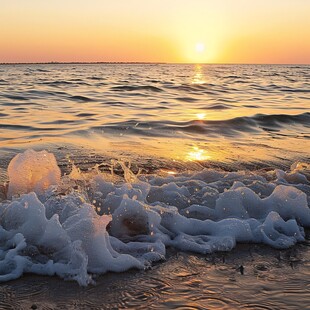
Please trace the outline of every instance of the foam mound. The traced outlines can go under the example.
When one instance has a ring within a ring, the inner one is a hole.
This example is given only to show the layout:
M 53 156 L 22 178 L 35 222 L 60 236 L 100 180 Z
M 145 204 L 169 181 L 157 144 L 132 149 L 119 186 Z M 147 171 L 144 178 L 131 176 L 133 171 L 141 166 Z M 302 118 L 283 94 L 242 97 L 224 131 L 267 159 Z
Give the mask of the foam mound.
M 56 161 L 54 155 L 44 151 L 39 152 L 29 149 L 23 153 L 16 155 L 11 161 L 8 167 L 8 175 L 10 181 L 8 191 L 8 197 L 11 198 L 15 195 L 33 191 L 40 195 L 51 185 L 57 185 L 60 183 L 61 173 Z
M 199 172 L 190 173 L 150 175 L 134 175 L 127 166 L 121 163 L 125 178 L 121 181 L 101 172 L 97 169 L 90 173 L 84 175 L 75 167 L 70 175 L 61 176 L 54 156 L 45 151 L 39 152 L 29 150 L 12 159 L 9 168 L 9 186 L 7 200 L 0 201 L 0 282 L 18 278 L 24 273 L 32 273 L 48 275 L 56 275 L 67 280 L 75 280 L 81 285 L 92 283 L 94 274 L 102 274 L 109 271 L 120 272 L 133 268 L 141 269 L 148 268 L 153 262 L 165 259 L 167 247 L 204 254 L 220 251 L 230 251 L 238 242 L 247 243 L 263 243 L 279 249 L 288 248 L 305 239 L 304 228 L 310 227 L 310 184 L 307 178 L 308 165 L 300 163 L 294 164 L 289 172 L 278 170 L 266 172 L 227 172 L 205 169 Z

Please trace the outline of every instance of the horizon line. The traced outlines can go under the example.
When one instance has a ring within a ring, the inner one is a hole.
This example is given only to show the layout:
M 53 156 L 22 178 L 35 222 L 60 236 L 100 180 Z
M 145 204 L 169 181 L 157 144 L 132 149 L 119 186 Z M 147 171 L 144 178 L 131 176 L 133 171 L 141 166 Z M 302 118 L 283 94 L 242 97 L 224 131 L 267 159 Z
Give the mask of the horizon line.
M 310 63 L 243 63 L 233 62 L 229 63 L 229 62 L 225 63 L 225 62 L 212 63 L 204 62 L 206 63 L 194 62 L 167 62 L 145 61 L 63 61 L 65 62 L 59 61 L 51 61 L 47 62 L 0 62 L 0 65 L 45 65 L 49 64 L 49 65 L 53 64 L 57 65 L 57 64 L 61 65 L 66 64 L 72 64 L 77 65 L 82 64 L 122 64 L 127 65 L 125 64 L 133 65 L 146 64 L 155 65 L 162 64 L 185 65 L 303 65 L 310 65 Z

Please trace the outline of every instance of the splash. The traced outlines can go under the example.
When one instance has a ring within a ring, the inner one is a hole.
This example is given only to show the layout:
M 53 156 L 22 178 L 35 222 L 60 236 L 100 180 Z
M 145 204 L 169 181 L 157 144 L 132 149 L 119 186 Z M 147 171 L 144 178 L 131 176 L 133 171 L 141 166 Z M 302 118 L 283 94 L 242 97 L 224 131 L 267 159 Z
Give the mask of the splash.
M 33 191 L 40 195 L 51 185 L 58 185 L 60 182 L 61 173 L 56 161 L 54 155 L 47 152 L 46 151 L 36 152 L 30 149 L 23 153 L 15 156 L 10 163 L 8 167 L 8 174 L 10 182 L 8 189 L 8 197 L 10 198 L 14 195 Z
M 181 251 L 190 251 L 207 255 L 216 251 L 230 251 L 238 242 L 247 243 L 262 243 L 279 249 L 283 249 L 305 240 L 304 227 L 310 227 L 310 215 L 309 202 L 310 184 L 307 178 L 309 165 L 302 163 L 293 164 L 290 171 L 277 170 L 268 172 L 228 172 L 205 169 L 199 172 L 151 175 L 135 174 L 130 170 L 130 165 L 121 164 L 124 171 L 124 179 L 120 180 L 104 174 L 96 167 L 91 172 L 83 173 L 73 164 L 72 173 L 61 177 L 60 172 L 53 154 L 29 150 L 16 156 L 9 165 L 9 185 L 8 200 L 0 201 L 0 282 L 18 278 L 24 273 L 32 273 L 58 276 L 67 280 L 76 280 L 81 286 L 93 283 L 93 274 L 103 274 L 109 271 L 120 272 L 133 268 L 142 269 L 148 268 L 153 262 L 165 259 L 166 247 L 173 247 Z

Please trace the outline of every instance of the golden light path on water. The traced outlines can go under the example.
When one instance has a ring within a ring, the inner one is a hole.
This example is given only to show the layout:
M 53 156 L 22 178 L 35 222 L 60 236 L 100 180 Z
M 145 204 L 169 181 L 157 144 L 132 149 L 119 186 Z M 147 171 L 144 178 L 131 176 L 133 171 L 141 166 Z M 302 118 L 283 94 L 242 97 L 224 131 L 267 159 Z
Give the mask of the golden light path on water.
M 189 161 L 203 161 L 207 160 L 211 158 L 211 156 L 207 154 L 207 151 L 195 146 L 192 150 L 188 152 L 185 159 Z
M 202 68 L 202 65 L 196 64 L 195 67 L 195 71 L 193 79 L 192 84 L 204 84 L 206 82 L 205 79 Z
M 107 157 L 136 161 L 163 162 L 182 167 L 204 166 L 216 162 L 234 163 L 260 160 L 262 162 L 276 158 L 293 158 L 297 154 L 305 154 L 308 140 L 302 138 L 307 136 L 307 128 L 304 124 L 307 117 L 308 98 L 304 95 L 306 80 L 295 80 L 297 92 L 291 92 L 293 82 L 289 82 L 277 71 L 282 70 L 292 79 L 300 76 L 308 67 L 233 66 L 193 64 L 189 65 L 128 66 L 106 65 L 73 67 L 69 66 L 29 66 L 9 67 L 10 71 L 2 76 L 3 80 L 10 82 L 17 90 L 8 90 L 3 85 L 0 103 L 3 107 L 0 128 L 0 148 L 6 149 L 7 155 L 11 150 L 28 148 L 47 149 L 55 153 L 82 149 L 85 153 L 102 154 Z M 33 81 L 28 74 L 31 68 L 35 73 Z M 268 84 L 271 79 L 278 87 Z M 253 85 L 259 86 L 259 92 L 255 89 Z M 149 75 L 157 79 L 150 81 Z
M 197 146 L 193 146 L 191 150 L 186 153 L 185 158 L 186 161 L 204 161 L 210 159 L 211 157 L 207 152 L 206 150 L 202 149 Z M 201 85 L 206 83 L 204 74 L 202 68 L 201 64 L 196 64 L 194 68 L 194 75 L 193 77 L 192 84 L 197 85 Z M 206 119 L 206 113 L 198 111 L 194 116 L 194 118 L 200 121 Z M 197 43 L 196 48 L 197 52 L 202 52 L 205 48 L 203 44 L 201 43 Z

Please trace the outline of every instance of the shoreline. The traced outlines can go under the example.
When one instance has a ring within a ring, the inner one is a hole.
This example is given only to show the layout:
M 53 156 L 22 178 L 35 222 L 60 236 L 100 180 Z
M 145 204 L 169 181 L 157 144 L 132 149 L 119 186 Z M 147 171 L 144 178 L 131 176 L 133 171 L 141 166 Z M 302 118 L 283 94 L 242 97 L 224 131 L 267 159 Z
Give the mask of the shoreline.
M 305 309 L 308 305 L 308 297 L 310 293 L 309 271 L 310 261 L 310 243 L 308 230 L 308 237 L 306 241 L 286 250 L 277 250 L 264 245 L 254 244 L 238 244 L 231 252 L 219 252 L 207 255 L 201 255 L 188 252 L 175 252 L 172 248 L 166 261 L 154 264 L 151 269 L 143 271 L 132 270 L 122 273 L 109 273 L 101 275 L 96 278 L 96 284 L 81 288 L 76 282 L 68 282 L 56 277 L 39 276 L 27 274 L 18 279 L 4 283 L 0 286 L 0 293 L 3 297 L 0 307 L 19 309 L 53 309 L 57 308 L 76 309 L 104 309 L 127 308 L 143 309 L 147 307 L 158 308 L 192 307 L 198 309 L 202 309 L 206 306 L 210 309 L 234 309 L 242 307 L 249 309 L 272 309 L 276 308 L 287 309 Z
M 146 175 L 155 174 L 164 174 L 168 171 L 175 173 L 181 173 L 196 172 L 208 169 L 225 172 L 236 172 L 240 171 L 259 172 L 273 171 L 277 169 L 288 171 L 293 163 L 300 162 L 309 163 L 308 159 L 300 155 L 294 158 L 285 158 L 275 157 L 270 160 L 261 159 L 251 160 L 246 160 L 236 154 L 232 158 L 224 160 L 219 160 L 187 161 L 179 159 L 167 158 L 149 154 L 140 154 L 133 152 L 119 150 L 109 151 L 100 151 L 87 146 L 71 144 L 41 143 L 35 143 L 30 145 L 19 145 L 19 147 L 9 148 L 0 148 L 2 154 L 0 166 L 0 184 L 7 182 L 7 168 L 12 158 L 16 155 L 30 149 L 37 151 L 46 150 L 54 154 L 63 175 L 71 173 L 72 163 L 82 172 L 86 172 L 98 165 L 98 169 L 102 172 L 106 173 L 111 171 L 111 161 L 119 162 L 120 161 L 130 162 L 133 173 L 137 173 L 141 168 L 141 173 Z M 123 171 L 120 166 L 116 166 L 114 172 L 117 175 L 123 176 Z M 306 175 L 310 178 L 310 173 Z

